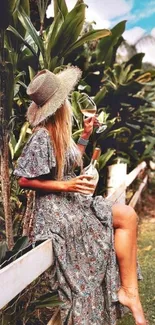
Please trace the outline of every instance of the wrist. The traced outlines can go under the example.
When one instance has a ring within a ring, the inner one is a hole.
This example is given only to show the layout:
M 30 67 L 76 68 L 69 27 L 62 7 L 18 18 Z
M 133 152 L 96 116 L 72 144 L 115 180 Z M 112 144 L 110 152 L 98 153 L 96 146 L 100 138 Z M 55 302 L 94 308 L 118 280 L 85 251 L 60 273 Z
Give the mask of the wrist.
M 61 181 L 61 192 L 68 192 L 69 190 L 68 191 L 69 186 L 68 181 Z
M 83 138 L 85 137 L 80 137 L 78 140 L 77 144 L 79 145 L 83 145 L 82 146 L 86 147 L 89 141 L 90 140 Z
M 90 134 L 87 133 L 83 131 L 84 132 L 82 132 L 80 137 L 86 140 L 89 140 Z
M 65 192 L 66 190 L 66 182 L 64 181 L 60 181 L 60 190 L 61 192 Z

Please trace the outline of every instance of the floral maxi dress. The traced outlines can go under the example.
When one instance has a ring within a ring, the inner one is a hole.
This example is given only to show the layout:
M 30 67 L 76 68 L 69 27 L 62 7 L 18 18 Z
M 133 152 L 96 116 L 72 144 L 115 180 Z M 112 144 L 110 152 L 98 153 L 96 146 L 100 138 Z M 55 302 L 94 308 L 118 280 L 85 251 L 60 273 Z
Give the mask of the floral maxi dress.
M 46 194 L 40 193 L 39 190 L 36 194 L 34 214 L 35 216 L 35 227 L 34 231 L 36 240 L 52 239 L 54 255 L 54 263 L 52 272 L 54 281 L 52 285 L 54 289 L 57 288 L 61 299 L 63 303 L 61 307 L 61 315 L 62 325 L 116 325 L 116 319 L 123 313 L 123 308 L 119 303 L 117 297 L 117 291 L 119 287 L 119 273 L 115 255 L 114 244 L 111 207 L 111 203 L 106 201 L 100 196 L 92 197 L 75 193 L 62 193 L 58 192 Z M 43 127 L 34 133 L 29 140 L 24 148 L 14 173 L 17 177 L 36 178 L 41 177 L 55 179 L 56 161 L 52 144 L 48 133 Z M 64 180 L 74 176 L 72 166 L 74 162 L 69 153 L 66 156 L 66 164 L 64 174 Z

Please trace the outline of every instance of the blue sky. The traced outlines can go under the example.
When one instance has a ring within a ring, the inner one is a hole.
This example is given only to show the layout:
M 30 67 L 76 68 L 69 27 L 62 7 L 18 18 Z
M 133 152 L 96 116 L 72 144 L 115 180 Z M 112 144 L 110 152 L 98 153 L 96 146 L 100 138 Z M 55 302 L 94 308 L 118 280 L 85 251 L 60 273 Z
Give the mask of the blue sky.
M 138 26 L 144 29 L 149 33 L 155 26 L 155 1 L 143 0 L 134 0 L 133 3 L 133 7 L 131 11 L 131 16 L 136 17 L 133 20 L 129 18 L 129 20 L 127 24 L 127 28 L 129 29 L 135 26 Z

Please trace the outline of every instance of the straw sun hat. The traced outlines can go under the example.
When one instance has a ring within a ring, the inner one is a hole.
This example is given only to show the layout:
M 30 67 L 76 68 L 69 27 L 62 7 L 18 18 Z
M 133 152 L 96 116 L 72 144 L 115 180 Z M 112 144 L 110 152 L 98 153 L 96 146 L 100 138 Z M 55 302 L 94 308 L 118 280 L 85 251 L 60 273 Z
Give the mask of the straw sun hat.
M 27 113 L 27 118 L 29 122 L 32 126 L 36 126 L 45 120 L 50 116 L 54 114 L 58 108 L 60 108 L 69 94 L 74 88 L 80 78 L 82 73 L 80 69 L 76 67 L 70 66 L 57 74 L 55 74 L 45 69 L 39 72 L 33 79 L 29 85 L 27 89 L 27 93 L 33 101 L 29 107 Z

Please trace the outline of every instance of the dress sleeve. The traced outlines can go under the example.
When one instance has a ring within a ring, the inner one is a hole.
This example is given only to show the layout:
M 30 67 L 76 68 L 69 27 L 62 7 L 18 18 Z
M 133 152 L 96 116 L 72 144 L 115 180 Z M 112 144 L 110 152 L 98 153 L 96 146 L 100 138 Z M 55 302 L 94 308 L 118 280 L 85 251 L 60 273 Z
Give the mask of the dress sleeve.
M 34 178 L 40 176 L 45 175 L 50 173 L 53 167 L 56 167 L 56 161 L 52 144 L 49 136 L 47 131 L 44 129 L 39 129 L 37 132 L 32 135 L 25 146 L 19 159 L 18 158 L 17 166 L 14 172 L 14 175 L 18 177 Z

